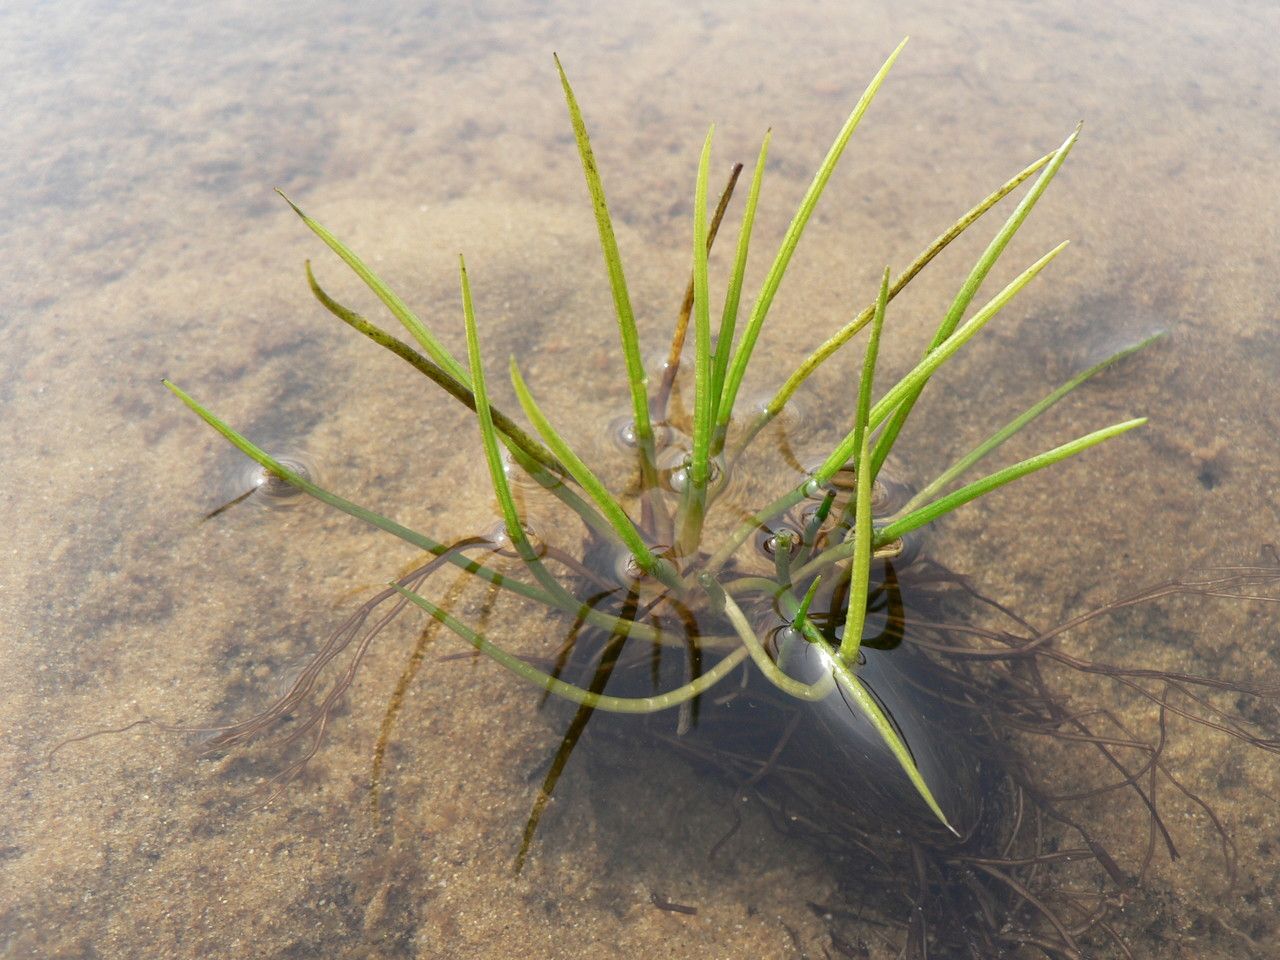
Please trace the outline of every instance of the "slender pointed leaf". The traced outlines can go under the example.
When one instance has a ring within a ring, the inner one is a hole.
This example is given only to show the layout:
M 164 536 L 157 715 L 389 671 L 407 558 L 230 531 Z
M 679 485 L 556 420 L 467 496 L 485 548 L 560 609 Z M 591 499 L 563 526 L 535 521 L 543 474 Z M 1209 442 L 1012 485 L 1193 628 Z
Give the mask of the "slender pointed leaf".
M 524 564 L 541 586 L 564 603 L 581 606 L 581 601 L 574 597 L 546 570 L 528 537 L 512 496 L 499 451 L 496 431 L 489 403 L 470 286 L 464 259 L 459 255 L 460 278 L 469 365 L 475 400 L 475 409 L 480 428 L 482 443 L 494 490 L 502 511 L 508 536 Z
M 604 485 L 568 445 L 551 424 L 534 399 L 523 378 L 514 357 L 510 361 L 511 379 L 521 406 L 548 446 L 592 499 L 644 571 L 670 585 L 676 584 L 669 566 L 653 554 L 622 507 Z
M 646 624 L 627 621 L 588 608 L 574 600 L 571 605 L 539 588 L 493 570 L 452 550 L 444 544 L 330 492 L 294 472 L 227 425 L 175 384 L 163 379 L 163 384 L 202 419 L 247 456 L 271 472 L 318 500 L 437 556 L 444 555 L 449 562 L 508 591 L 575 615 L 580 614 L 588 621 L 601 628 L 647 641 L 662 642 L 666 639 L 658 631 Z
M 471 389 L 405 343 L 371 322 L 361 315 L 333 299 L 317 282 L 308 259 L 305 266 L 309 286 L 314 296 L 328 311 L 375 343 L 404 360 L 425 376 L 474 412 L 475 402 Z M 497 429 L 530 458 L 549 470 L 564 477 L 568 474 L 544 446 L 524 431 L 504 413 L 491 405 L 492 416 Z
M 809 609 L 823 578 L 820 574 L 814 578 L 799 605 L 792 619 L 792 627 L 798 631 L 803 631 Z
M 568 683 L 538 669 L 494 643 L 428 599 L 398 584 L 392 584 L 399 592 L 479 651 L 521 678 L 566 700 L 610 712 L 637 714 L 653 713 L 675 707 L 702 694 L 728 675 L 747 658 L 749 652 L 742 648 L 730 652 L 710 669 L 682 687 L 662 694 L 648 697 L 628 698 L 596 693 Z
M 580 108 L 559 58 L 555 55 L 555 63 L 560 77 L 595 215 L 601 246 L 609 276 L 632 399 L 636 435 L 643 454 L 652 462 L 653 436 L 647 397 L 647 378 L 643 365 L 636 326 L 619 251 L 601 179 Z
M 708 456 L 712 414 L 709 297 L 708 285 L 707 204 L 707 191 L 712 139 L 714 132 L 714 125 L 708 132 L 700 159 L 695 195 L 694 234 L 694 310 L 695 332 L 695 403 L 692 453 L 689 471 L 690 487 L 700 488 L 704 495 L 709 476 Z
M 925 525 L 958 507 L 1030 473 L 1052 465 L 1106 440 L 1146 423 L 1147 417 L 1128 420 L 1099 430 L 987 476 L 943 497 L 931 504 L 916 510 L 883 528 L 876 537 L 876 546 L 892 542 L 907 533 Z
M 265 469 L 313 497 L 350 515 L 437 556 L 447 553 L 449 549 L 444 544 L 332 493 L 296 473 L 234 430 L 178 386 L 166 379 L 161 382 L 186 405 L 238 449 Z M 550 602 L 543 590 L 521 583 L 464 558 L 450 555 L 450 561 L 465 569 L 474 570 L 476 575 L 535 600 Z
M 691 271 L 658 390 L 651 405 L 651 416 L 658 420 L 666 420 L 668 401 L 680 368 L 682 354 L 687 332 L 687 327 L 694 308 L 695 278 Z M 707 249 L 710 254 L 743 167 L 742 163 L 734 163 L 728 182 L 721 195 L 709 225 L 707 237 Z
M 469 385 L 465 370 L 398 296 L 348 247 L 322 225 L 307 215 L 283 192 L 277 191 L 309 228 L 346 263 L 409 331 L 433 360 L 465 385 Z
M 872 429 L 879 425 L 918 385 L 926 380 L 988 322 L 1032 279 L 1069 244 L 1064 241 L 1012 281 L 951 336 L 944 341 L 883 396 L 871 410 L 868 425 Z M 842 441 L 813 476 L 821 484 L 830 479 L 853 455 L 854 431 Z
M 796 698 L 813 701 L 822 699 L 830 692 L 829 685 L 820 680 L 814 684 L 806 684 L 787 675 L 770 657 L 741 608 L 731 596 L 721 590 L 724 601 L 724 611 L 756 665 L 768 680 L 785 693 Z M 715 582 L 712 576 L 704 572 L 698 578 L 708 589 Z
M 865 90 L 837 137 L 819 168 L 789 227 L 756 301 L 725 381 L 724 392 L 719 405 L 718 429 L 725 430 L 732 415 L 732 409 L 761 328 L 799 241 L 821 195 L 849 141 L 894 63 L 907 43 L 905 38 L 887 59 Z
M 869 690 L 863 685 L 856 675 L 831 649 L 819 632 L 809 624 L 808 638 L 820 647 L 826 657 L 835 679 L 844 692 L 865 715 L 879 734 L 921 797 L 942 824 L 956 836 L 961 835 L 949 822 L 914 761 L 909 749 L 899 736 L 892 723 Z
M 764 136 L 744 210 L 732 274 L 727 286 L 713 366 L 713 378 L 711 392 L 715 409 L 712 416 L 713 421 L 718 421 L 723 385 L 733 344 L 751 238 L 772 131 L 770 128 Z M 718 451 L 722 438 L 718 437 L 715 445 Z
M 1118 361 L 1142 349 L 1166 334 L 1160 332 L 1115 353 L 1067 381 L 975 447 L 932 481 L 901 508 L 899 514 L 904 516 L 932 499 L 952 482 L 1054 405 L 1085 382 Z
M 803 382 L 820 366 L 871 321 L 875 307 L 874 301 L 861 310 L 852 320 L 825 341 L 793 371 L 749 428 L 745 438 L 740 442 L 735 453 L 740 454 L 750 442 L 786 405 Z M 1052 159 L 1053 154 L 1047 154 L 1025 168 L 971 209 L 942 234 L 938 236 L 892 284 L 889 296 L 890 302 L 940 253 L 1001 200 L 1038 171 Z
M 1081 129 L 1079 125 L 1060 147 L 973 267 L 959 290 L 932 341 L 929 350 L 933 350 L 952 334 L 991 269 L 1059 170 L 1078 138 Z M 878 473 L 920 394 L 927 384 L 927 377 L 902 402 L 881 434 L 874 455 L 873 472 Z
M 854 501 L 855 505 L 851 535 L 855 545 L 851 574 L 845 630 L 838 654 L 844 664 L 851 667 L 856 663 L 865 618 L 871 554 L 872 528 L 871 495 L 875 480 L 871 472 L 871 442 L 868 429 L 872 388 L 880 338 L 883 328 L 888 297 L 890 270 L 885 268 L 862 370 L 854 434 L 858 458 Z
M 707 193 L 711 150 L 714 126 L 708 132 L 700 158 L 695 188 L 693 254 L 695 348 L 695 387 L 692 447 L 676 527 L 681 553 L 687 555 L 696 551 L 701 531 L 707 495 L 712 408 L 707 234 L 708 228 Z

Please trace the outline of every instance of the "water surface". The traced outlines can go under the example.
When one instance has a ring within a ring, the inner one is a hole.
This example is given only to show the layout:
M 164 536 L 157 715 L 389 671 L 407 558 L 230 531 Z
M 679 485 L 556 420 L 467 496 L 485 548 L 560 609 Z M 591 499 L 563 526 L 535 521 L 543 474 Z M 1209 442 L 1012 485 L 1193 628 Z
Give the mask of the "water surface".
M 757 810 L 713 859 L 708 850 L 731 821 L 732 790 L 641 754 L 602 774 L 571 768 L 526 872 L 513 880 L 509 865 L 557 729 L 532 713 L 534 695 L 487 664 L 429 657 L 401 713 L 377 816 L 367 794 L 378 721 L 421 627 L 407 624 L 379 645 L 316 761 L 278 804 L 253 812 L 253 783 L 271 772 L 270 757 L 195 759 L 198 741 L 141 729 L 48 752 L 62 737 L 147 716 L 218 723 L 261 707 L 343 613 L 414 559 L 414 552 L 312 502 L 276 512 L 246 503 L 202 524 L 200 518 L 243 488 L 239 460 L 159 386 L 169 375 L 267 447 L 307 452 L 329 486 L 446 540 L 490 527 L 496 519 L 464 412 L 325 316 L 305 290 L 304 258 L 335 293 L 373 313 L 370 299 L 270 190 L 278 185 L 360 251 L 457 349 L 462 341 L 454 255 L 466 251 L 494 371 L 514 351 L 542 397 L 588 450 L 608 450 L 598 409 L 623 410 L 610 301 L 550 52 L 565 60 L 590 123 L 648 348 L 656 358 L 685 284 L 693 171 L 707 122 L 717 122 L 717 168 L 753 159 L 765 128 L 774 129 L 754 276 L 861 86 L 904 34 L 913 38 L 828 190 L 761 342 L 776 371 L 797 360 L 867 300 L 885 263 L 898 267 L 977 199 L 1086 120 L 1084 139 L 993 280 L 1005 278 L 1065 237 L 1074 245 L 933 390 L 903 457 L 922 478 L 1072 372 L 1159 328 L 1170 338 L 1046 417 L 1038 436 L 1055 441 L 1134 414 L 1152 415 L 1146 429 L 956 515 L 934 533 L 936 556 L 1036 623 L 1049 624 L 1136 587 L 1216 562 L 1250 560 L 1277 537 L 1280 214 L 1272 174 L 1280 136 L 1273 8 L 1254 4 L 904 4 L 636 4 L 606 13 L 597 5 L 502 2 L 459 9 L 322 3 L 296 8 L 228 1 L 202 5 L 10 4 L 0 14 L 0 71 L 5 87 L 0 297 L 0 474 L 5 526 L 0 639 L 0 949 L 6 956 L 409 957 L 817 956 L 831 947 L 828 925 L 808 904 L 840 902 L 839 879 L 818 850 L 787 843 Z M 1275 937 L 1280 764 L 1185 729 L 1174 751 L 1179 767 L 1232 826 L 1240 849 L 1239 882 L 1222 893 L 1221 862 L 1202 815 L 1175 807 L 1183 853 L 1119 919 L 1138 956 L 1258 957 Z M 1279 673 L 1276 609 L 1223 602 L 1187 606 L 1077 638 L 1080 650 L 1162 667 L 1267 679 Z M 884 361 L 903 371 L 989 232 L 945 255 L 900 301 Z M 845 360 L 803 397 L 816 450 L 851 388 Z M 655 909 L 652 893 L 698 907 L 696 917 Z M 887 955 L 873 925 L 858 933 L 872 956 Z M 536 656 L 549 640 L 530 634 L 511 643 Z M 748 389 L 764 394 L 776 381 L 763 364 Z

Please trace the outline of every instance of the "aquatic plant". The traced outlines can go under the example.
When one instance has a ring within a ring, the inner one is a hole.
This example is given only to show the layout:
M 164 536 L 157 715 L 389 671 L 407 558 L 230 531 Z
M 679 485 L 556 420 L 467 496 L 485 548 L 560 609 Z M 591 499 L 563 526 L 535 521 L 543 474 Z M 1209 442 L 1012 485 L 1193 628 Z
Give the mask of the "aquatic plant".
M 262 713 L 218 731 L 213 747 L 244 743 L 296 715 L 289 739 L 312 738 L 274 782 L 277 790 L 315 753 L 332 714 L 381 628 L 415 605 L 477 651 L 549 693 L 577 705 L 576 729 L 595 711 L 629 714 L 677 713 L 676 744 L 756 780 L 805 750 L 824 757 L 824 767 L 798 768 L 786 788 L 828 808 L 857 793 L 863 806 L 839 820 L 846 839 L 869 849 L 888 818 L 932 866 L 918 866 L 915 883 L 924 892 L 937 872 L 957 863 L 994 876 L 1052 930 L 1038 934 L 1034 918 L 1010 928 L 998 895 L 975 880 L 964 907 L 986 921 L 960 945 L 1028 942 L 1072 956 L 1080 929 L 1101 921 L 1102 909 L 1064 921 L 1000 865 L 1053 862 L 1045 851 L 1023 852 L 1018 828 L 1004 826 L 1002 801 L 982 799 L 991 786 L 1052 813 L 1056 803 L 1001 745 L 1005 726 L 1073 733 L 1101 748 L 1129 790 L 1160 769 L 1158 750 L 1135 770 L 1079 717 L 1065 712 L 1036 672 L 1041 658 L 1061 658 L 1045 633 L 976 627 L 948 633 L 940 610 L 954 595 L 971 593 L 965 582 L 911 556 L 913 533 L 967 503 L 1144 423 L 1142 418 L 1115 423 L 963 484 L 969 471 L 1081 384 L 1149 341 L 1127 348 L 1072 378 L 1003 426 L 917 492 L 894 500 L 885 463 L 931 378 L 1066 247 L 1049 250 L 975 310 L 971 310 L 988 275 L 1077 142 L 1078 128 L 1056 149 L 1023 169 L 958 219 L 896 277 L 887 268 L 870 302 L 811 352 L 762 408 L 743 411 L 739 395 L 765 320 L 827 181 L 899 53 L 900 45 L 872 79 L 829 149 L 791 222 L 749 311 L 742 310 L 744 279 L 771 138 L 766 134 L 754 169 L 717 328 L 713 331 L 708 255 L 740 172 L 737 166 L 717 206 L 710 204 L 711 130 L 702 147 L 695 186 L 691 281 L 661 378 L 651 391 L 614 230 L 582 113 L 561 64 L 556 60 L 592 205 L 615 309 L 630 405 L 626 442 L 633 455 L 634 484 L 627 494 L 610 489 L 564 440 L 512 357 L 509 378 L 532 433 L 491 402 L 466 263 L 458 264 L 468 356 L 463 363 L 353 251 L 289 200 L 305 224 L 361 279 L 414 339 L 408 344 L 328 295 L 307 265 L 310 290 L 329 312 L 408 363 L 474 412 L 492 487 L 503 516 L 503 535 L 443 543 L 324 489 L 238 433 L 179 387 L 164 381 L 181 400 L 270 474 L 423 550 L 431 557 L 368 601 L 331 636 L 286 693 Z M 859 383 L 847 390 L 848 430 L 815 468 L 744 515 L 719 516 L 716 509 L 735 473 L 749 469 L 755 443 L 817 369 L 864 328 L 867 336 Z M 877 355 L 893 300 L 940 252 L 1026 181 L 1032 183 L 961 283 L 918 365 L 876 397 Z M 565 641 L 555 664 L 525 660 L 426 587 L 434 574 L 450 567 L 531 611 L 529 617 L 558 619 Z M 742 680 L 720 703 L 768 707 L 777 749 L 753 758 L 691 731 L 742 728 L 714 715 L 703 696 L 733 676 Z M 513 469 L 547 492 L 574 523 L 556 524 L 554 540 L 528 528 L 512 488 Z M 672 409 L 689 325 L 693 328 L 692 396 L 686 411 Z M 954 934 L 928 932 L 922 908 L 908 935 L 919 951 Z M 1271 574 L 1251 569 L 1229 574 L 1225 592 Z M 1111 872 L 1109 855 L 1080 828 L 1089 855 Z M 350 661 L 326 690 L 326 668 L 350 648 Z M 1096 668 L 1142 691 L 1142 676 Z M 535 807 L 520 855 L 525 857 L 539 811 Z M 1200 679 L 1161 677 L 1192 691 Z M 673 662 L 681 675 L 664 687 Z
M 735 334 L 754 217 L 769 145 L 766 135 L 753 178 L 720 326 L 713 345 L 708 284 L 709 212 L 707 195 L 712 136 L 709 132 L 701 154 L 696 187 L 692 311 L 680 319 L 669 369 L 675 371 L 690 314 L 694 323 L 695 375 L 691 450 L 669 482 L 679 491 L 674 515 L 661 493 L 655 431 L 666 406 L 650 397 L 627 286 L 602 185 L 582 115 L 563 69 L 560 73 L 595 214 L 613 295 L 632 404 L 632 425 L 641 489 L 640 517 L 622 503 L 564 441 L 534 398 L 513 356 L 510 379 L 541 443 L 490 405 L 466 265 L 460 266 L 469 365 L 457 361 L 420 319 L 344 243 L 294 205 L 299 216 L 369 287 L 415 338 L 425 357 L 326 295 L 308 269 L 312 291 L 331 312 L 403 358 L 476 413 L 486 460 L 510 541 L 530 579 L 523 581 L 468 559 L 465 548 L 452 548 L 327 492 L 245 439 L 169 380 L 164 383 L 205 420 L 274 476 L 515 594 L 632 640 L 684 647 L 690 638 L 637 617 L 607 615 L 570 591 L 547 567 L 567 556 L 532 542 L 518 513 L 500 451 L 504 444 L 516 463 L 579 518 L 586 534 L 618 548 L 623 574 L 612 587 L 655 597 L 647 602 L 712 610 L 736 635 L 717 666 L 681 687 L 658 696 L 627 699 L 594 694 L 525 663 L 403 582 L 395 589 L 480 651 L 516 674 L 567 699 L 598 709 L 635 714 L 673 708 L 703 693 L 748 657 L 783 693 L 819 702 L 839 688 L 869 720 L 935 815 L 948 822 L 898 733 L 855 674 L 872 558 L 900 552 L 902 537 L 970 501 L 1146 422 L 1137 418 L 1106 427 L 943 494 L 949 484 L 1081 382 L 1129 351 L 1124 351 L 1045 397 L 940 475 L 901 514 L 876 525 L 870 507 L 875 478 L 930 377 L 1066 247 L 1062 243 L 1034 262 L 962 324 L 962 319 L 988 273 L 1068 155 L 1079 133 L 1005 184 L 939 237 L 896 281 L 886 268 L 876 301 L 829 338 L 792 374 L 732 447 L 727 448 L 736 400 L 763 324 L 810 217 L 841 155 L 898 55 L 901 45 L 877 73 L 843 126 L 797 210 L 739 338 Z M 867 324 L 871 325 L 852 427 L 810 477 L 762 507 L 724 537 L 708 544 L 703 533 L 716 490 L 753 438 L 822 362 Z M 1039 170 L 1039 177 L 973 268 L 944 316 L 922 361 L 872 404 L 878 346 L 889 302 L 924 265 L 999 200 Z M 768 597 L 786 611 L 793 632 L 823 653 L 831 675 L 814 683 L 797 683 L 771 656 L 742 611 L 743 600 Z M 761 527 L 809 497 L 821 500 L 798 538 L 778 537 L 774 577 L 742 578 L 730 563 L 737 551 Z M 814 591 L 822 580 L 851 582 L 847 622 L 835 647 L 805 613 Z M 869 477 L 836 515 L 832 479 L 852 464 L 854 477 Z M 695 637 L 703 651 L 725 646 L 726 636 L 700 630 Z M 425 568 L 410 576 L 416 584 L 430 571 Z

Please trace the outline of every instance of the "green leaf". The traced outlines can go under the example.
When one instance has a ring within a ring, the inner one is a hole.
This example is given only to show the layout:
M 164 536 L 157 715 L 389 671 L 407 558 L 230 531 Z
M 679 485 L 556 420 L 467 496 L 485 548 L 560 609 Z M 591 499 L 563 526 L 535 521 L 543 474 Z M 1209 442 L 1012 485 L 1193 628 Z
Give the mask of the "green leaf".
M 935 349 L 953 333 L 987 275 L 1062 165 L 1078 137 L 1081 129 L 1078 125 L 1075 130 L 1053 155 L 1046 167 L 975 264 L 958 292 L 937 331 L 926 354 Z M 877 475 L 927 381 L 926 377 L 899 405 L 892 418 L 881 433 L 874 455 L 873 472 Z
M 772 130 L 765 133 L 744 210 L 732 274 L 727 286 L 724 306 L 715 351 L 712 392 L 714 404 L 713 421 L 718 421 L 725 377 L 732 350 L 752 232 Z M 715 446 L 717 453 L 723 441 L 723 435 L 717 435 Z
M 921 797 L 942 824 L 957 837 L 960 833 L 950 824 L 915 763 L 909 749 L 902 740 L 875 698 L 840 657 L 836 656 L 820 633 L 811 627 L 805 636 L 812 642 L 818 645 L 826 656 L 835 679 L 849 699 L 862 711 L 879 734 Z
M 692 447 L 676 525 L 680 550 L 683 555 L 692 555 L 698 547 L 706 503 L 709 474 L 709 454 L 713 409 L 711 389 L 711 372 L 707 234 L 708 227 L 707 192 L 712 141 L 714 130 L 713 126 L 708 132 L 700 158 L 695 188 L 693 254 L 695 349 L 695 390 Z
M 875 481 L 871 469 L 871 443 L 868 427 L 872 387 L 880 337 L 883 328 L 888 297 L 890 271 L 885 268 L 861 375 L 855 427 L 855 447 L 858 451 L 852 536 L 855 547 L 852 566 L 845 630 L 839 652 L 843 664 L 852 667 L 856 662 L 865 620 L 870 564 L 873 520 L 871 508 L 871 496 Z
M 905 398 L 909 396 L 987 323 L 1028 283 L 1069 244 L 1064 241 L 1012 281 L 959 329 L 931 352 L 877 402 L 870 412 L 868 427 L 874 430 Z M 813 476 L 816 481 L 825 484 L 854 454 L 853 444 L 855 431 L 851 431 Z
M 475 412 L 475 400 L 471 389 L 405 343 L 332 298 L 318 283 L 311 269 L 310 261 L 306 261 L 306 273 L 309 286 L 314 296 L 328 311 L 375 343 L 404 360 L 429 379 L 471 410 Z M 563 477 L 568 474 L 543 445 L 530 436 L 501 411 L 491 406 L 490 408 L 495 425 L 525 456 L 547 470 Z M 546 486 L 559 485 L 552 482 Z
M 1122 422 L 1094 432 L 997 472 L 965 486 L 927 506 L 918 509 L 884 527 L 877 536 L 875 542 L 877 546 L 889 543 L 907 533 L 925 525 L 962 505 L 1028 474 L 1052 465 L 1106 440 L 1146 423 L 1148 418 L 1143 417 Z
M 583 606 L 582 602 L 573 596 L 546 570 L 528 537 L 518 513 L 500 456 L 496 432 L 488 397 L 471 292 L 464 259 L 459 255 L 460 278 L 469 364 L 482 443 L 493 487 L 501 508 L 507 533 L 519 556 L 539 584 L 564 605 Z
M 391 583 L 398 591 L 476 649 L 516 675 L 557 696 L 575 703 L 610 712 L 636 714 L 647 714 L 675 707 L 702 694 L 728 675 L 746 659 L 748 653 L 743 647 L 730 652 L 710 669 L 682 687 L 655 696 L 628 698 L 596 693 L 563 681 L 532 666 L 489 640 L 428 599 L 396 583 Z
M 718 413 L 718 429 L 725 431 L 732 414 L 732 410 L 762 325 L 805 228 L 845 148 L 894 63 L 907 43 L 905 38 L 887 59 L 865 90 L 827 153 L 790 224 L 756 301 L 727 375 Z
M 805 594 L 792 618 L 792 628 L 802 632 L 807 621 L 807 614 L 813 599 L 822 581 L 822 576 L 820 575 L 814 578 Z
M 905 515 L 933 498 L 936 494 L 1058 402 L 1085 382 L 1118 361 L 1142 349 L 1166 334 L 1160 332 L 1121 350 L 1070 379 L 979 444 L 932 481 L 901 508 L 899 515 Z
M 560 77 L 596 219 L 600 242 L 608 273 L 617 317 L 632 400 L 636 435 L 645 461 L 651 466 L 653 458 L 653 435 L 647 396 L 647 377 L 644 370 L 637 331 L 620 255 L 599 172 L 581 111 L 559 58 L 555 56 L 555 63 Z
M 734 455 L 740 454 L 755 436 L 785 407 L 801 384 L 823 363 L 871 321 L 876 306 L 872 303 L 859 312 L 852 320 L 825 341 L 802 363 L 791 374 L 749 428 L 744 439 L 739 442 Z M 1052 159 L 1053 154 L 1048 154 L 1025 168 L 970 210 L 933 241 L 891 285 L 889 295 L 890 302 L 940 253 L 1001 200 L 1038 171 Z
M 596 504 L 617 535 L 632 553 L 642 570 L 671 586 L 679 584 L 670 565 L 653 554 L 622 507 L 604 485 L 568 445 L 551 424 L 534 399 L 519 370 L 516 360 L 513 356 L 510 361 L 511 380 L 520 403 L 526 414 L 550 449 Z
M 769 681 L 786 694 L 801 699 L 812 701 L 821 700 L 831 692 L 831 684 L 822 680 L 810 685 L 789 677 L 770 657 L 737 602 L 717 584 L 712 575 L 704 571 L 698 575 L 698 579 L 708 591 L 718 590 L 717 596 L 723 598 L 724 612 L 734 627 L 756 666 Z M 772 591 L 780 594 L 785 592 L 775 584 Z
M 575 600 L 566 602 L 542 589 L 493 570 L 452 550 L 444 544 L 330 492 L 294 472 L 227 425 L 180 388 L 166 379 L 161 382 L 208 424 L 246 455 L 266 469 L 318 500 L 437 556 L 445 556 L 450 563 L 505 590 L 571 614 L 580 615 L 589 622 L 606 630 L 653 642 L 664 642 L 663 634 L 646 624 L 622 620 L 589 608 Z
M 308 216 L 282 191 L 276 190 L 309 228 L 346 263 L 409 331 L 432 359 L 462 383 L 469 386 L 466 372 L 422 322 L 386 284 L 352 251 L 326 228 Z
M 437 556 L 448 553 L 446 545 L 328 491 L 294 472 L 237 432 L 200 404 L 180 387 L 166 379 L 161 382 L 186 405 L 238 449 L 265 469 L 315 498 L 352 516 Z M 450 554 L 450 561 L 482 578 L 530 598 L 549 603 L 551 599 L 539 589 L 512 579 L 458 555 Z

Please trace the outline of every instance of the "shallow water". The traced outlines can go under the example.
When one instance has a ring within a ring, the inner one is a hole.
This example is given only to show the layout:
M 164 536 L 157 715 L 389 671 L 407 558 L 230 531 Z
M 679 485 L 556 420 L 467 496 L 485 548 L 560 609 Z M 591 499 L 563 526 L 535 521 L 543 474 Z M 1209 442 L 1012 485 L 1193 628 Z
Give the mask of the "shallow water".
M 775 132 L 757 232 L 756 274 L 848 107 L 902 34 L 914 35 L 831 184 L 761 341 L 782 370 L 868 299 L 885 263 L 899 266 L 981 196 L 1086 120 L 1082 143 L 1013 246 L 995 284 L 1065 237 L 1074 244 L 930 392 L 902 458 L 923 478 L 1074 371 L 1159 328 L 1172 336 L 1053 411 L 1016 452 L 1139 413 L 1153 417 L 1145 429 L 964 510 L 935 530 L 930 551 L 1033 622 L 1050 625 L 1123 592 L 1217 562 L 1249 560 L 1278 536 L 1278 207 L 1271 165 L 1280 144 L 1274 9 L 1261 5 L 948 4 L 838 5 L 641 3 L 604 13 L 595 5 L 496 3 L 463 10 L 217 3 L 192 14 L 175 5 L 9 4 L 0 12 L 0 75 L 9 94 L 1 160 L 0 475 L 6 550 L 0 597 L 0 947 L 4 956 L 403 957 L 819 956 L 832 947 L 828 923 L 807 905 L 839 903 L 839 880 L 818 850 L 779 838 L 756 809 L 713 859 L 708 851 L 731 822 L 732 791 L 640 751 L 605 770 L 571 766 L 524 874 L 509 870 L 556 728 L 530 712 L 535 695 L 486 664 L 429 657 L 400 715 L 377 816 L 368 799 L 370 757 L 384 708 L 420 628 L 408 624 L 382 640 L 317 760 L 279 803 L 254 812 L 252 787 L 272 758 L 195 760 L 198 741 L 141 729 L 48 751 L 64 737 L 149 716 L 199 723 L 241 717 L 266 703 L 343 613 L 415 558 L 413 551 L 309 501 L 281 511 L 242 504 L 203 524 L 200 518 L 242 490 L 238 458 L 159 386 L 169 375 L 268 448 L 307 453 L 328 486 L 447 541 L 496 521 L 464 412 L 325 316 L 305 290 L 304 258 L 337 296 L 374 311 L 356 284 L 270 191 L 278 185 L 360 252 L 458 348 L 462 339 L 454 256 L 465 251 L 494 375 L 505 353 L 517 352 L 534 387 L 586 449 L 609 449 L 597 404 L 621 411 L 610 301 L 550 53 L 560 52 L 588 116 L 647 345 L 656 358 L 685 284 L 693 171 L 707 121 L 716 121 L 717 169 L 753 159 L 765 127 Z M 1117 920 L 1137 956 L 1267 957 L 1280 887 L 1280 763 L 1187 729 L 1176 762 L 1232 827 L 1241 853 L 1238 884 L 1225 893 L 1213 838 L 1193 809 L 1175 808 L 1183 852 Z M 1279 610 L 1260 604 L 1191 602 L 1076 639 L 1080 650 L 1150 665 L 1256 679 L 1280 676 Z M 905 370 L 993 225 L 933 265 L 898 302 L 884 362 Z M 847 359 L 800 399 L 814 419 L 849 391 Z M 698 907 L 695 917 L 656 909 L 651 894 Z M 874 926 L 858 928 L 871 956 L 887 955 Z M 775 383 L 762 364 L 748 390 L 764 393 Z M 549 642 L 533 634 L 512 641 L 534 655 Z

